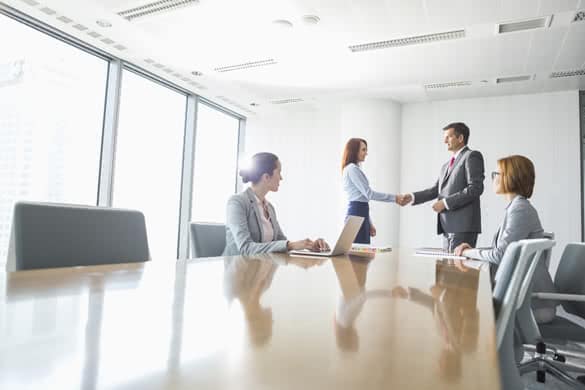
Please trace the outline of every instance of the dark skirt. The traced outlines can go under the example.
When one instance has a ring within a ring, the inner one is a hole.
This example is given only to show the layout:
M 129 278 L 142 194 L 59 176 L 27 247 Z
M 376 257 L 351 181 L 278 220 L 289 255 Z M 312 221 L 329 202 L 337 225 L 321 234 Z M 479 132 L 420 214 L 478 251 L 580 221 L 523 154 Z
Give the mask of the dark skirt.
M 369 207 L 369 202 L 350 201 L 348 207 L 347 216 L 360 216 L 365 218 L 358 233 L 355 239 L 354 238 L 354 243 L 366 244 L 370 244 L 370 230 Z

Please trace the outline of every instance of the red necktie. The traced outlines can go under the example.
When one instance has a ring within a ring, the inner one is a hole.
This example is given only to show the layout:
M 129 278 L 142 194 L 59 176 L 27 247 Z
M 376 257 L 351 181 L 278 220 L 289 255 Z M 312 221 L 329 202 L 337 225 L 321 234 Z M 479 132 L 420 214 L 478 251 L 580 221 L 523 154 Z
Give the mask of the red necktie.
M 455 158 L 455 156 L 452 156 L 449 163 L 449 169 L 451 169 L 454 164 Z

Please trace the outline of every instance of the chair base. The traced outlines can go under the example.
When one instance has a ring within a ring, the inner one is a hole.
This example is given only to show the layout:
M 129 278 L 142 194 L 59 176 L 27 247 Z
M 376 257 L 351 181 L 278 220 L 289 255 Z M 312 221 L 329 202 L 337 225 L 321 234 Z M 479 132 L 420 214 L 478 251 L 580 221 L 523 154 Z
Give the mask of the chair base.
M 574 371 L 581 372 L 585 370 L 585 366 L 567 362 L 565 354 L 562 353 L 556 348 L 547 347 L 546 343 L 540 342 L 535 345 L 525 345 L 525 350 L 534 353 L 534 357 L 519 364 L 519 374 L 523 375 L 529 372 L 536 371 L 536 380 L 540 383 L 545 383 L 546 379 L 546 373 L 549 373 L 562 382 L 574 388 L 585 390 L 585 385 L 582 381 L 567 374 L 566 371 Z M 567 351 L 568 355 L 573 357 L 582 358 L 583 356 L 580 352 Z
M 520 363 L 519 370 L 520 374 L 523 375 L 535 371 L 537 375 L 537 381 L 541 383 L 545 383 L 547 373 L 551 375 L 560 381 L 576 389 L 585 390 L 585 385 L 579 380 L 570 376 L 562 370 L 556 367 L 554 364 L 543 358 L 537 357 L 521 364 Z

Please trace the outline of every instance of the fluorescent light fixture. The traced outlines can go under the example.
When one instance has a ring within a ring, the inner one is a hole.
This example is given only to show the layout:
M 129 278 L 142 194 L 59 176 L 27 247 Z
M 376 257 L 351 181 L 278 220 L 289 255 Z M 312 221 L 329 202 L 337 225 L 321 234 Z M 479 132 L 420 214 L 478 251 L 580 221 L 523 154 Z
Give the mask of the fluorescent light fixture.
M 528 81 L 533 79 L 533 75 L 521 75 L 519 76 L 513 76 L 496 78 L 496 84 L 499 84 L 513 82 Z
M 192 5 L 198 4 L 200 0 L 162 0 L 149 3 L 136 7 L 118 12 L 118 15 L 121 16 L 130 21 L 146 16 L 150 16 L 186 7 Z
M 499 34 L 506 33 L 522 31 L 537 29 L 542 28 L 549 27 L 552 21 L 552 16 L 547 16 L 534 19 L 525 20 L 514 22 L 504 23 L 498 24 L 498 28 L 497 31 Z
M 215 71 L 220 72 L 226 72 L 246 69 L 255 67 L 259 67 L 263 66 L 274 65 L 278 63 L 273 59 L 265 59 L 267 60 L 262 60 L 243 63 L 239 64 L 223 66 L 214 68 Z
M 367 43 L 349 46 L 349 49 L 353 52 L 358 52 L 382 49 L 412 45 L 431 43 L 447 40 L 465 38 L 465 30 L 455 30 L 453 31 L 408 37 L 390 40 Z
M 301 98 L 287 98 L 289 99 L 273 100 L 269 103 L 277 105 L 285 104 L 289 104 L 302 102 L 305 101 Z
M 561 71 L 553 72 L 550 74 L 550 78 L 561 78 L 566 77 L 581 76 L 585 76 L 585 69 L 579 69 L 577 70 L 573 70 Z
M 454 81 L 456 82 L 436 83 L 423 85 L 425 89 L 440 89 L 445 88 L 462 87 L 471 86 L 473 82 L 469 81 Z

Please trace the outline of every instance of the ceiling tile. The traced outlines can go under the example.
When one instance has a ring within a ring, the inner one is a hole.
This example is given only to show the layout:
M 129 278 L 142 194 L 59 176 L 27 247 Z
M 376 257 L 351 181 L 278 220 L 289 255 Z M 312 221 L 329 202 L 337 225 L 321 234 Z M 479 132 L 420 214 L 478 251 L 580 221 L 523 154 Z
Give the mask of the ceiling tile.
M 533 37 L 530 46 L 530 51 L 526 63 L 526 71 L 532 73 L 542 71 L 550 72 L 557 57 L 564 38 L 569 28 L 565 27 L 564 28 L 540 30 L 533 32 Z
M 501 7 L 500 12 L 500 18 L 499 22 L 503 22 L 510 21 L 526 19 L 538 16 L 538 1 L 534 0 L 518 0 L 512 1 L 504 0 L 500 0 Z
M 579 0 L 540 0 L 540 4 L 539 15 L 546 15 L 553 14 L 566 11 L 572 11 L 576 10 L 579 2 Z
M 578 22 L 576 23 L 572 23 L 569 29 L 567 37 L 561 49 L 559 57 L 554 66 L 554 71 L 563 70 L 578 69 L 584 66 L 585 60 L 585 22 Z

